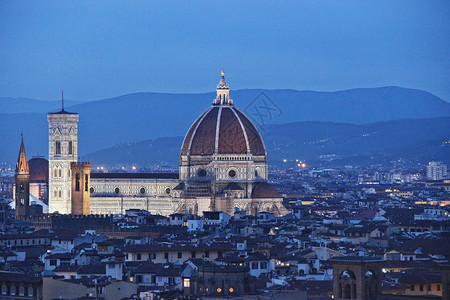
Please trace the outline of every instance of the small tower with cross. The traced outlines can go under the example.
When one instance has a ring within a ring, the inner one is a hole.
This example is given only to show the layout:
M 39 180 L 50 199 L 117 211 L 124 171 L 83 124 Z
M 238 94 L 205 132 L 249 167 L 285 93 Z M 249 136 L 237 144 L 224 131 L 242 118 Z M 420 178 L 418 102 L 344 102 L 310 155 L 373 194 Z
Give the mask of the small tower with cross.
M 27 220 L 29 217 L 29 199 L 30 193 L 29 189 L 30 179 L 29 165 L 28 163 L 23 140 L 23 136 L 22 136 L 20 149 L 18 159 L 16 166 L 15 175 L 15 216 L 16 220 Z

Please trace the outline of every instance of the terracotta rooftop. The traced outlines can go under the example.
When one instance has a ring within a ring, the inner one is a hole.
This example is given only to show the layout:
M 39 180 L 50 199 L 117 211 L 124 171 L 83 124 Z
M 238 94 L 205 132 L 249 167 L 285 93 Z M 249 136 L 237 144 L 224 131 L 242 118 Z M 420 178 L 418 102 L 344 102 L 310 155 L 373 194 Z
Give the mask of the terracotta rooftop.
M 202 155 L 225 154 L 242 154 L 265 155 L 266 153 L 262 139 L 258 131 L 251 121 L 239 110 L 233 106 L 212 106 L 205 111 L 193 124 L 186 135 L 181 150 L 181 155 Z
M 254 185 L 251 196 L 253 198 L 279 198 L 280 196 L 278 192 L 275 187 L 270 184 L 266 182 L 259 182 Z

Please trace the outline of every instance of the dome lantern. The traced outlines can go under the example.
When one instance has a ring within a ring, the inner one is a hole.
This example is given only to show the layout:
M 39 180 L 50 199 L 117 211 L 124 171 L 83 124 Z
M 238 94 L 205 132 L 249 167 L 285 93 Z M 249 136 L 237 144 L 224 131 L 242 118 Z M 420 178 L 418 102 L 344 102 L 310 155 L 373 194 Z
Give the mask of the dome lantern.
M 229 87 L 224 77 L 225 73 L 223 69 L 222 68 L 221 74 L 222 76 L 216 90 L 217 91 L 217 95 L 213 102 L 213 105 L 233 105 L 233 101 L 229 96 Z
M 194 156 L 198 155 L 202 156 L 233 155 L 247 155 L 262 156 L 266 161 L 266 150 L 262 139 L 256 127 L 246 115 L 233 105 L 233 101 L 229 97 L 229 87 L 224 77 L 225 73 L 222 69 L 221 73 L 222 77 L 217 87 L 217 98 L 214 100 L 213 105 L 197 118 L 188 131 L 183 142 L 181 152 L 181 156 Z M 230 161 L 237 157 L 229 157 Z

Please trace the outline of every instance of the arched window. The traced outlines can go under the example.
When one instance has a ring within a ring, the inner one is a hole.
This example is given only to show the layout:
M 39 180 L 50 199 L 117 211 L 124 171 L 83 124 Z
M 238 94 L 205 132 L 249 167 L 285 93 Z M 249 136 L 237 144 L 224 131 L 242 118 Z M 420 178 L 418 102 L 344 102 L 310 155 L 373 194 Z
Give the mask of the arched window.
M 69 141 L 68 146 L 68 153 L 69 155 L 73 154 L 72 145 L 73 145 L 72 141 Z
M 88 191 L 89 189 L 89 175 L 87 174 L 85 174 L 85 191 Z
M 351 288 L 350 284 L 345 284 L 344 289 L 344 297 L 342 298 L 347 299 L 351 299 Z
M 59 169 L 59 177 L 62 177 L 62 171 L 63 170 Z
M 61 143 L 60 141 L 56 141 L 55 144 L 55 153 L 56 155 L 60 155 L 61 153 Z
M 33 296 L 33 287 L 29 286 L 31 287 L 28 287 L 28 296 L 31 297 Z
M 80 174 L 78 173 L 76 173 L 76 177 L 75 188 L 76 191 L 80 191 Z

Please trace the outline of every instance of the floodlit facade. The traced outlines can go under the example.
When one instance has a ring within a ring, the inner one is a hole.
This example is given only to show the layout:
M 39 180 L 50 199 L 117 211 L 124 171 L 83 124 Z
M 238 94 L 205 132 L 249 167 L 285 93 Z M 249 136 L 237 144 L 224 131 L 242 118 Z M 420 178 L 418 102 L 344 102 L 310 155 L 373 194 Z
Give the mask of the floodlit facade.
M 54 113 L 50 113 L 47 115 L 49 126 L 49 213 L 58 212 L 64 214 L 71 213 L 72 209 L 71 204 L 71 184 L 72 186 L 71 165 L 72 162 L 77 162 L 78 154 L 78 126 L 79 114 L 65 111 L 63 107 L 61 111 Z
M 197 118 L 187 132 L 181 147 L 179 174 L 173 173 L 90 173 L 90 180 L 85 181 L 89 186 L 89 210 L 91 214 L 122 214 L 128 209 L 144 209 L 156 214 L 169 215 L 175 213 L 185 213 L 200 214 L 204 211 L 221 211 L 232 215 L 236 207 L 255 215 L 261 211 L 270 211 L 279 216 L 289 213 L 282 204 L 282 199 L 276 189 L 267 182 L 268 176 L 267 154 L 264 143 L 256 127 L 234 104 L 229 94 L 229 88 L 223 73 L 217 88 L 217 96 L 210 107 Z M 70 163 L 76 161 L 76 124 L 79 115 L 60 112 L 55 114 L 49 114 L 50 131 L 49 135 L 50 187 L 50 212 L 75 213 L 70 203 L 74 190 L 70 191 L 71 174 Z M 72 153 L 68 153 L 68 141 L 72 141 Z M 63 148 L 58 148 L 58 140 L 61 144 Z M 58 177 L 60 169 L 62 176 Z

